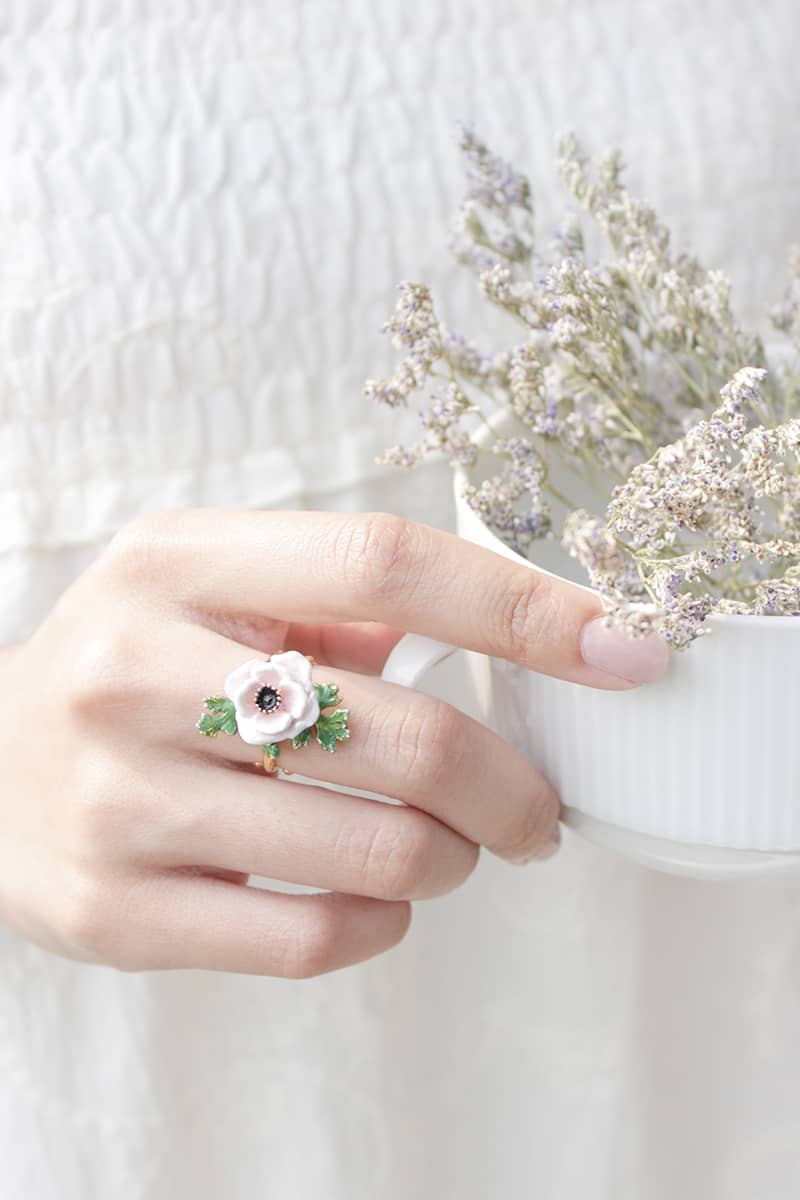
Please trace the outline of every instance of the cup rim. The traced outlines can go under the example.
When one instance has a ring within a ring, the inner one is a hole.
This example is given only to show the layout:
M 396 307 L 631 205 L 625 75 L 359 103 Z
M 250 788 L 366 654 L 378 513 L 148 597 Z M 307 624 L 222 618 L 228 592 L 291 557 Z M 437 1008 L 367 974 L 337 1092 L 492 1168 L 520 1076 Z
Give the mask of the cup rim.
M 538 564 L 522 555 L 500 539 L 467 504 L 462 493 L 464 486 L 471 482 L 470 469 L 462 464 L 457 464 L 454 470 L 453 483 L 454 501 L 458 511 L 469 514 L 485 531 L 488 540 L 494 543 L 495 552 L 507 557 L 511 556 L 522 565 L 544 571 Z M 710 624 L 720 623 L 734 627 L 742 624 L 747 628 L 766 626 L 774 629 L 777 622 L 783 625 L 800 623 L 800 615 L 785 615 L 711 613 L 707 619 Z M 473 440 L 480 447 L 484 446 L 489 436 L 508 416 L 506 410 L 499 409 L 489 416 L 485 425 L 478 431 Z M 545 571 L 550 574 L 594 595 L 599 602 L 603 601 L 600 593 L 588 585 L 566 580 L 555 572 Z

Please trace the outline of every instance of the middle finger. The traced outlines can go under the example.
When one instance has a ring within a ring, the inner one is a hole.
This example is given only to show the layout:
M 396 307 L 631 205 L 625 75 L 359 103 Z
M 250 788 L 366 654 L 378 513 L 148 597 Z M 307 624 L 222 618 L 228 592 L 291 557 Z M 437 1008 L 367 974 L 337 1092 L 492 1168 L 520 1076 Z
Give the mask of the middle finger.
M 332 789 L 275 778 L 266 783 L 253 773 L 221 769 L 209 762 L 184 764 L 169 777 L 168 819 L 160 821 L 158 846 L 150 851 L 150 861 L 165 867 L 205 865 L 333 891 L 388 900 L 433 898 L 449 892 L 465 881 L 478 861 L 479 847 L 429 815 L 406 807 L 337 792 Z

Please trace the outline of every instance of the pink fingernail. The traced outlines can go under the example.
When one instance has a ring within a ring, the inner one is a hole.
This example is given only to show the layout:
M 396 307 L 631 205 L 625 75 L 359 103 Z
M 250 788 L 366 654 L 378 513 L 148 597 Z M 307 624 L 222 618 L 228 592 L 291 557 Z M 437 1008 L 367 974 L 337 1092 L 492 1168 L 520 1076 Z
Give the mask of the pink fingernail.
M 547 860 L 557 852 L 561 844 L 561 834 L 560 827 L 557 822 L 545 842 L 541 843 L 533 850 L 517 858 L 507 860 L 514 865 L 526 865 L 533 862 L 539 862 Z
M 584 626 L 580 641 L 582 656 L 587 665 L 636 684 L 653 682 L 661 678 L 666 671 L 670 660 L 670 650 L 664 641 L 654 633 L 642 638 L 633 638 L 620 628 L 607 626 L 603 617 L 592 619 Z

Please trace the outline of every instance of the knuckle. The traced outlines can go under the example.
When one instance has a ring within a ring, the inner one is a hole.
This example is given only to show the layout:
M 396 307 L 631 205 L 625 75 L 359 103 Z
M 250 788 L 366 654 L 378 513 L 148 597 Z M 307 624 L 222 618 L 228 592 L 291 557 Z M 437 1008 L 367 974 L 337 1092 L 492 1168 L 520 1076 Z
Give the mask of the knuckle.
M 392 513 L 375 512 L 354 515 L 344 520 L 334 535 L 334 558 L 341 576 L 359 599 L 375 604 L 399 594 L 407 588 L 415 564 L 418 538 L 418 526 Z
M 104 555 L 106 562 L 124 570 L 141 570 L 142 563 L 148 561 L 157 549 L 163 536 L 167 515 L 160 512 L 140 514 L 121 527 L 113 536 L 107 546 Z
M 101 627 L 80 640 L 74 647 L 63 684 L 67 709 L 75 716 L 94 719 L 109 707 L 113 709 L 124 703 L 127 707 L 148 698 L 147 675 L 140 670 L 141 642 L 126 613 L 121 612 L 116 616 L 107 618 Z
M 57 923 L 63 940 L 71 956 L 91 961 L 112 963 L 114 956 L 120 949 L 118 945 L 119 935 L 115 915 L 116 907 L 109 883 L 99 875 L 82 867 L 70 872 L 60 895 L 60 905 Z
M 458 772 L 465 749 L 461 716 L 456 710 L 444 702 L 430 697 L 414 698 L 393 722 L 389 732 L 390 744 L 387 748 L 412 793 L 422 790 L 429 791 L 445 784 Z
M 73 801 L 80 814 L 93 814 L 106 811 L 110 806 L 115 793 L 116 775 L 111 765 L 104 756 L 100 755 L 83 756 L 75 768 L 71 778 Z
M 111 852 L 123 847 L 129 852 L 139 836 L 139 826 L 143 823 L 131 783 L 135 782 L 130 774 L 122 772 L 112 758 L 101 754 L 86 757 L 73 767 L 70 777 L 70 791 L 69 821 L 71 841 L 75 853 L 87 859 L 107 859 Z
M 317 911 L 297 922 L 284 938 L 279 951 L 279 974 L 287 978 L 302 979 L 315 977 L 333 969 L 337 965 L 336 955 L 343 927 L 342 919 L 335 908 L 327 904 L 318 906 Z
M 143 579 L 159 579 L 163 576 L 165 558 L 169 558 L 180 570 L 180 565 L 177 561 L 186 536 L 194 527 L 192 517 L 197 515 L 192 509 L 174 508 L 143 513 L 122 526 L 111 538 L 100 560 L 102 567 L 124 583 L 134 579 L 139 586 Z
M 426 884 L 431 872 L 433 856 L 433 842 L 430 824 L 421 814 L 402 811 L 398 814 L 407 819 L 394 826 L 382 825 L 375 829 L 370 840 L 364 868 L 364 879 L 371 895 L 379 899 L 398 900 L 411 898 Z
M 531 642 L 539 639 L 547 626 L 547 612 L 550 606 L 549 597 L 551 593 L 546 581 L 535 572 L 526 570 L 526 577 L 504 588 L 495 607 L 499 645 L 503 653 L 515 658 L 525 658 L 530 650 Z

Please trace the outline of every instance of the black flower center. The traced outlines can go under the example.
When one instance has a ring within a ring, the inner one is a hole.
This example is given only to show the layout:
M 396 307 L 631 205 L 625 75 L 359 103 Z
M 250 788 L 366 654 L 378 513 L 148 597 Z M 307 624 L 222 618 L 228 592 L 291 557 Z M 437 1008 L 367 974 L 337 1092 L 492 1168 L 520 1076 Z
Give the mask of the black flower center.
M 263 713 L 270 713 L 277 709 L 281 703 L 281 695 L 279 690 L 269 685 L 265 685 L 260 688 L 255 697 L 255 704 Z

